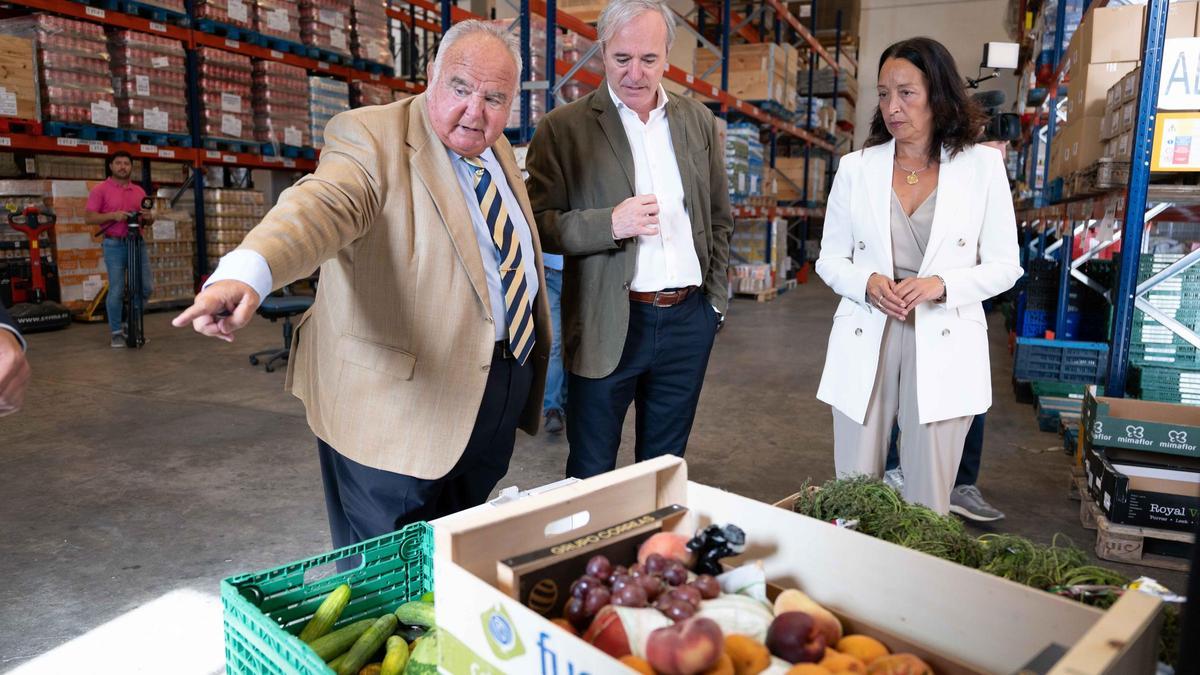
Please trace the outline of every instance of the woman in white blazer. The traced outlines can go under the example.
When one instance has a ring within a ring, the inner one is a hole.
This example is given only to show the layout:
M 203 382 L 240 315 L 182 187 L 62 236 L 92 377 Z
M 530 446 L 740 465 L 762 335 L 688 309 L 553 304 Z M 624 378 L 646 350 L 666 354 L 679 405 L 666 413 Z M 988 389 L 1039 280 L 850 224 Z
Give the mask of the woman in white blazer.
M 1003 158 L 999 150 L 976 143 L 985 118 L 967 95 L 950 53 L 939 43 L 923 37 L 892 44 L 879 59 L 879 103 L 865 148 L 842 156 L 828 202 L 817 273 L 842 299 L 835 313 L 818 398 L 833 407 L 837 475 L 882 475 L 891 430 L 898 417 L 901 430 L 900 460 L 904 470 L 904 498 L 945 514 L 967 431 L 973 416 L 991 407 L 991 389 L 986 320 L 981 302 L 1010 288 L 1021 275 L 1014 213 Z

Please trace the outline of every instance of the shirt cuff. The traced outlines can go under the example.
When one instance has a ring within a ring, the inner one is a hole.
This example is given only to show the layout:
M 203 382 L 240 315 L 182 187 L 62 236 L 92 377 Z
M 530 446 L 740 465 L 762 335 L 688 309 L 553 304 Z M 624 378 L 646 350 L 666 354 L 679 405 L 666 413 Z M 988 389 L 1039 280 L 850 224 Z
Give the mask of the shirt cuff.
M 5 324 L 0 324 L 0 331 L 4 331 L 11 332 L 16 338 L 21 347 L 23 353 L 27 350 L 27 344 L 19 331 L 15 327 Z
M 216 282 L 226 280 L 236 280 L 250 285 L 258 295 L 260 302 L 268 296 L 273 288 L 273 281 L 270 268 L 264 257 L 255 251 L 244 248 L 239 248 L 222 257 L 217 268 L 204 284 L 202 288 L 206 288 Z

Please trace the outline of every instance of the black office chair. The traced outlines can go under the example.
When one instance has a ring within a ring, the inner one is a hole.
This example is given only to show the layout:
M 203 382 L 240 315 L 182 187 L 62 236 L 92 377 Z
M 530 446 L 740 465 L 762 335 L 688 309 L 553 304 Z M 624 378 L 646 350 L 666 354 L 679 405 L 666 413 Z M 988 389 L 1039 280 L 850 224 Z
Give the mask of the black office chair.
M 283 349 L 268 349 L 257 352 L 249 356 L 250 365 L 257 366 L 262 359 L 266 361 L 265 368 L 266 372 L 273 372 L 278 364 L 287 362 L 294 329 L 291 318 L 304 313 L 312 306 L 315 297 L 307 295 L 293 295 L 286 286 L 278 295 L 273 294 L 264 299 L 257 311 L 259 315 L 273 322 L 283 319 Z

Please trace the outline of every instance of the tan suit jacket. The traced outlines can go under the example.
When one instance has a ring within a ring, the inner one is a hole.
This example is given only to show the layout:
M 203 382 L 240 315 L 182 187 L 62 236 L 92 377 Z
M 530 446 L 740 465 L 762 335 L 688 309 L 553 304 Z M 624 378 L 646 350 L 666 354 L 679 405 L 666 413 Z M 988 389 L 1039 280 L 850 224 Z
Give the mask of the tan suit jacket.
M 482 259 L 466 201 L 445 149 L 429 124 L 424 94 L 396 103 L 357 109 L 337 115 L 328 124 L 318 169 L 281 193 L 280 200 L 241 245 L 262 255 L 268 262 L 276 289 L 321 268 L 321 279 L 314 307 L 299 320 L 293 340 L 286 387 L 304 402 L 312 431 L 349 459 L 368 466 L 425 479 L 441 478 L 455 465 L 468 442 L 484 392 L 496 339 Z M 535 375 L 521 418 L 521 428 L 533 435 L 538 429 L 551 334 L 546 295 L 540 291 L 534 301 L 536 344 L 530 358 Z M 538 274 L 540 290 L 545 288 L 541 249 L 524 185 L 510 145 L 502 137 L 492 148 L 530 226 L 535 257 L 530 272 Z

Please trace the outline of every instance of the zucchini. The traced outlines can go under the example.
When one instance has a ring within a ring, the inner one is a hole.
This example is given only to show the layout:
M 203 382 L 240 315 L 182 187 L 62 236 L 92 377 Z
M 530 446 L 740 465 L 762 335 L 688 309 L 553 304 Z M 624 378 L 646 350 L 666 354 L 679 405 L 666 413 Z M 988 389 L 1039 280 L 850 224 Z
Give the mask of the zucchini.
M 353 622 L 316 640 L 308 646 L 323 660 L 327 662 L 341 655 L 349 650 L 361 635 L 371 627 L 375 620 L 370 618 Z
M 326 635 L 341 616 L 351 597 L 351 589 L 349 585 L 343 584 L 334 589 L 325 599 L 305 626 L 299 637 L 304 643 L 311 643 L 316 639 Z
M 437 629 L 432 629 L 415 643 L 408 662 L 405 668 L 404 675 L 436 675 L 438 671 L 438 656 Z
M 343 654 L 328 663 L 327 662 L 327 666 L 336 673 L 339 668 L 341 664 L 345 659 L 345 654 Z
M 376 619 L 369 629 L 360 636 L 350 649 L 338 670 L 338 675 L 355 675 L 385 643 L 388 637 L 393 634 L 398 624 L 398 620 L 394 614 L 388 613 Z
M 394 614 L 401 624 L 413 626 L 431 627 L 435 625 L 435 610 L 433 604 L 424 602 L 419 601 L 410 601 L 401 605 L 395 610 Z
M 409 658 L 409 649 L 407 643 L 402 636 L 394 635 L 387 639 L 386 646 L 386 654 L 383 660 L 380 675 L 402 675 L 405 667 Z

